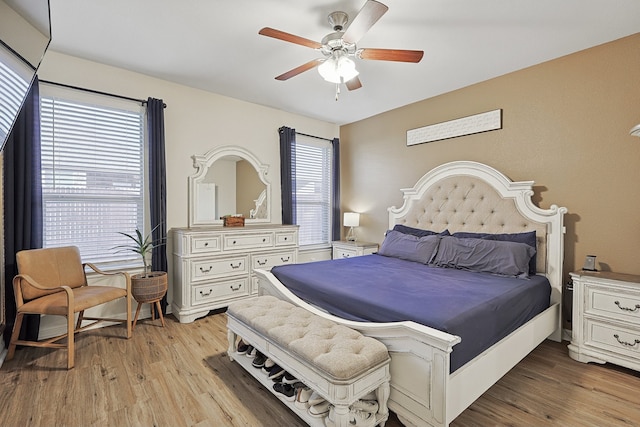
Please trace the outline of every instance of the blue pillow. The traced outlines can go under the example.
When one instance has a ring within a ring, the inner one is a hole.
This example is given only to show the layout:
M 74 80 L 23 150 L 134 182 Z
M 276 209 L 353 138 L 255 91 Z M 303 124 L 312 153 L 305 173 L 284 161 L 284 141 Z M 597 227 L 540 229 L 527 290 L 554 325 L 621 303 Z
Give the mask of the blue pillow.
M 438 235 L 431 235 L 420 237 L 402 233 L 394 230 L 390 230 L 385 237 L 378 252 L 379 255 L 398 258 L 425 264 L 429 264 L 432 260 L 437 251 L 440 238 Z
M 450 236 L 441 238 L 438 250 L 433 260 L 433 264 L 442 267 L 448 267 L 480 272 L 486 272 L 500 275 L 527 278 L 529 269 L 529 262 L 536 250 L 526 244 L 517 242 L 470 238 L 458 238 Z
M 505 233 L 499 234 L 483 233 L 461 232 L 455 232 L 452 236 L 460 238 L 476 238 L 489 240 L 508 241 L 527 244 L 537 250 L 536 230 L 530 232 L 514 233 Z M 528 273 L 531 275 L 536 275 L 536 254 L 534 254 L 530 260 Z
M 449 231 L 446 229 L 440 233 L 429 230 L 415 228 L 399 224 L 396 224 L 393 229 L 394 231 L 398 231 L 402 233 L 411 235 L 419 237 L 422 237 L 431 235 L 435 235 L 446 236 L 450 235 Z

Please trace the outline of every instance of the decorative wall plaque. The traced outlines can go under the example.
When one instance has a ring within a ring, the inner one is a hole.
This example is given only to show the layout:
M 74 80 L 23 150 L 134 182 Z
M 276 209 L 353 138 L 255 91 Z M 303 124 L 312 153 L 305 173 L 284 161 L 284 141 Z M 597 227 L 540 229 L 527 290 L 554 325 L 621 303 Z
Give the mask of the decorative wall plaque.
M 427 126 L 407 131 L 407 146 L 430 142 L 462 136 L 494 130 L 501 129 L 502 109 L 495 110 Z

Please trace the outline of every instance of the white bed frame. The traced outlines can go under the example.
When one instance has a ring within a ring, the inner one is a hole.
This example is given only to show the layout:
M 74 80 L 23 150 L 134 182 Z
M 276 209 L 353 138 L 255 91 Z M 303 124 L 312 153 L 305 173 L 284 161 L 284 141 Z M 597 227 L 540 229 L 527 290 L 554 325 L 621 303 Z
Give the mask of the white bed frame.
M 538 251 L 537 256 L 537 272 L 547 277 L 552 287 L 551 306 L 533 319 L 451 374 L 449 356 L 454 346 L 461 341 L 460 337 L 412 322 L 377 323 L 353 322 L 329 314 L 305 302 L 293 294 L 268 271 L 257 270 L 260 293 L 273 295 L 294 303 L 316 314 L 346 325 L 381 341 L 388 347 L 391 357 L 391 392 L 388 407 L 396 413 L 401 422 L 408 426 L 447 426 L 463 411 L 531 351 L 547 338 L 560 341 L 564 232 L 563 217 L 568 209 L 554 205 L 547 209 L 537 208 L 531 201 L 533 181 L 513 182 L 500 172 L 486 165 L 468 161 L 459 161 L 445 164 L 435 168 L 422 177 L 413 188 L 403 189 L 404 203 L 401 208 L 389 207 L 389 229 L 398 224 L 439 231 L 443 230 L 497 233 L 512 233 L 536 230 Z

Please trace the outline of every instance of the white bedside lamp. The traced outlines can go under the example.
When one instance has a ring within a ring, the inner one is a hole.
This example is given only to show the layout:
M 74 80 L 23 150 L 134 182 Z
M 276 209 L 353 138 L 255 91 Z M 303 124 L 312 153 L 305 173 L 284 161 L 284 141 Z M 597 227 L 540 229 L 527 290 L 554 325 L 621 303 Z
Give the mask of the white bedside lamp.
M 354 227 L 359 227 L 360 214 L 352 212 L 344 212 L 343 225 L 350 228 L 346 237 L 346 241 L 356 241 L 357 239 L 355 233 Z

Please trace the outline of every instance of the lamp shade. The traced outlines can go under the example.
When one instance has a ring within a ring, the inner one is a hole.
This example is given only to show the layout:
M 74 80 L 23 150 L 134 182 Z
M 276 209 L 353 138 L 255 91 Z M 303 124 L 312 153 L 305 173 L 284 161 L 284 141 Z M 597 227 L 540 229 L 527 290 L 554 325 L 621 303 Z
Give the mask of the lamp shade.
M 341 51 L 337 51 L 332 54 L 332 56 L 322 63 L 318 68 L 318 72 L 326 81 L 338 84 L 346 82 L 357 76 L 359 73 L 356 69 L 354 61 Z
M 640 124 L 637 125 L 631 129 L 630 134 L 630 135 L 635 136 L 636 136 L 640 137 Z
M 358 227 L 359 225 L 360 215 L 359 213 L 349 212 L 345 212 L 344 215 L 343 221 L 343 225 L 346 227 Z

